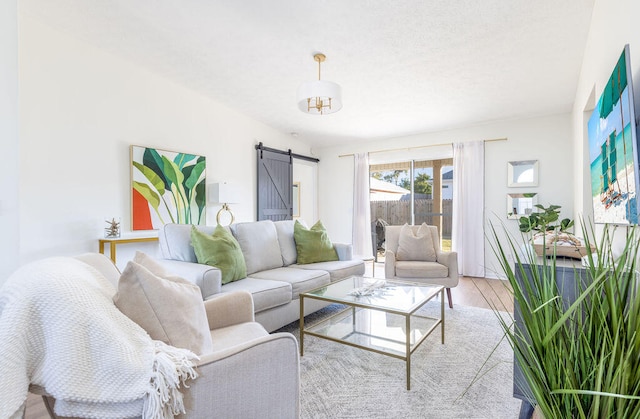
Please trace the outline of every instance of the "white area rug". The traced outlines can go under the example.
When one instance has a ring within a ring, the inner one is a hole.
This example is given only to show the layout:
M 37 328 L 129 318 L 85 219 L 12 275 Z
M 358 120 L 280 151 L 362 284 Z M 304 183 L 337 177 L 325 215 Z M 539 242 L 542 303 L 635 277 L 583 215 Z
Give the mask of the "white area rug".
M 415 351 L 412 357 L 411 390 L 406 390 L 405 362 L 401 360 L 310 336 L 305 337 L 305 354 L 301 359 L 301 418 L 455 418 L 512 419 L 518 417 L 520 401 L 512 397 L 513 353 L 505 339 L 500 344 L 503 334 L 495 314 L 491 310 L 458 306 L 453 309 L 445 308 L 445 345 L 441 344 L 440 327 Z M 432 302 L 422 309 L 421 314 L 439 316 L 440 302 Z M 336 306 L 329 306 L 322 311 L 307 317 L 307 323 L 311 323 L 336 310 Z M 280 330 L 292 332 L 298 338 L 298 326 L 294 323 Z

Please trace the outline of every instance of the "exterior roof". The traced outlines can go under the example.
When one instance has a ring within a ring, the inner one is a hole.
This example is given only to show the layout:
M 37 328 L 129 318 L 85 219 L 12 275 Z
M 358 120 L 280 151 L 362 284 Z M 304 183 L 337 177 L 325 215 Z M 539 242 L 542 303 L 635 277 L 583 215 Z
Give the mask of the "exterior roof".
M 370 191 L 375 192 L 396 193 L 402 195 L 410 193 L 410 191 L 406 189 L 392 183 L 384 181 L 371 177 L 370 180 Z

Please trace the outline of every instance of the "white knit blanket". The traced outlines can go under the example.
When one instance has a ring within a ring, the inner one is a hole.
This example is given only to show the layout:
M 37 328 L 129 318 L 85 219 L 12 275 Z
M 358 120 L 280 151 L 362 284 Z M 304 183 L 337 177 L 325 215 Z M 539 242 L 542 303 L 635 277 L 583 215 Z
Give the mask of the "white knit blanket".
M 119 311 L 111 300 L 115 290 L 105 277 L 89 265 L 72 258 L 49 258 L 23 266 L 10 277 L 0 290 L 0 418 L 20 417 L 30 384 L 38 385 L 56 399 L 55 412 L 60 416 L 96 418 L 123 418 L 132 417 L 159 418 L 170 417 L 183 411 L 182 397 L 178 388 L 186 379 L 195 378 L 194 361 L 197 357 L 189 351 L 174 348 L 151 339 L 145 331 Z

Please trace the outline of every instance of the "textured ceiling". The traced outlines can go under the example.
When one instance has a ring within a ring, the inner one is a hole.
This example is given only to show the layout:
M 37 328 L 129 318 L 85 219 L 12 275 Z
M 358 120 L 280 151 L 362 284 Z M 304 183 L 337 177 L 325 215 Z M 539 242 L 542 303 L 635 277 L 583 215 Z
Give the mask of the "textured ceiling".
M 386 138 L 444 130 L 498 120 L 571 111 L 594 0 L 414 0 L 392 1 L 358 0 L 237 0 L 19 0 L 20 12 L 43 20 L 66 33 L 102 48 L 198 91 L 283 132 L 299 134 L 299 138 L 315 147 L 343 142 Z M 334 115 L 314 116 L 301 113 L 296 106 L 296 91 L 301 82 L 317 79 L 317 65 L 312 56 L 318 51 L 328 55 L 322 67 L 322 78 L 342 85 L 343 109 Z

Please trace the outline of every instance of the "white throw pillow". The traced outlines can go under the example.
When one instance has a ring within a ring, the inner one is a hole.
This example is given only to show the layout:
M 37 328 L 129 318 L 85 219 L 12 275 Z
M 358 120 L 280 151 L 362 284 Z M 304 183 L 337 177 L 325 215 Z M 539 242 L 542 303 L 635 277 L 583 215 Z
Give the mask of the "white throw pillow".
M 197 286 L 185 280 L 175 276 L 160 277 L 144 266 L 133 261 L 129 261 L 118 282 L 118 291 L 113 299 L 116 306 L 128 317 L 139 325 L 155 340 L 159 340 L 169 345 L 190 350 L 198 355 L 210 353 L 213 349 L 207 316 L 200 290 Z M 137 256 L 151 267 L 154 261 L 150 261 L 149 257 Z M 156 265 L 153 269 L 160 266 Z
M 297 258 L 296 244 L 294 238 L 294 220 L 283 220 L 274 222 L 276 229 L 284 266 L 288 266 L 296 262 Z
M 277 231 L 274 222 L 270 220 L 261 220 L 263 221 L 238 223 L 232 225 L 233 234 L 240 246 L 246 263 L 246 274 L 248 275 L 257 272 L 282 267 L 283 263 Z
M 436 252 L 429 226 L 424 222 L 418 229 L 414 236 L 412 227 L 406 224 L 402 227 L 400 232 L 396 257 L 397 260 L 410 261 L 421 261 L 436 262 Z
M 164 267 L 158 262 L 153 258 L 146 254 L 140 251 L 136 251 L 133 261 L 145 267 L 152 273 L 157 276 L 165 278 L 172 275 L 168 273 Z

